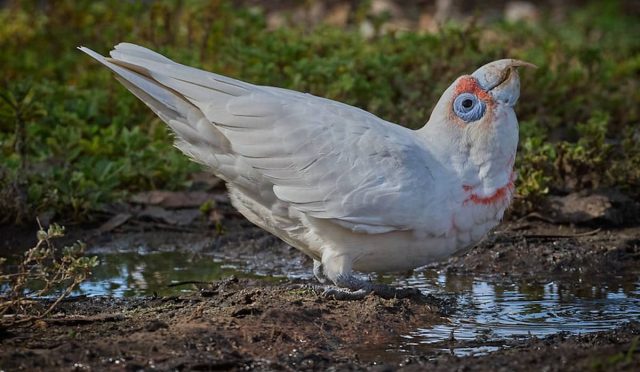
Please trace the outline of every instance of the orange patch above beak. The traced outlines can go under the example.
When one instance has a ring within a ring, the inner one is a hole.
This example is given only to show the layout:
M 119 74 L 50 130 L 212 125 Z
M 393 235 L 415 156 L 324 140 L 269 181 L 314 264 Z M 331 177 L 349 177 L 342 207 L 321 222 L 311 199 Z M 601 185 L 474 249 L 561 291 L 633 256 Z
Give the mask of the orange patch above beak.
M 464 76 L 460 78 L 458 83 L 455 89 L 455 94 L 456 96 L 462 93 L 470 93 L 474 94 L 488 105 L 492 104 L 493 102 L 491 95 L 482 89 L 475 78 L 471 76 Z

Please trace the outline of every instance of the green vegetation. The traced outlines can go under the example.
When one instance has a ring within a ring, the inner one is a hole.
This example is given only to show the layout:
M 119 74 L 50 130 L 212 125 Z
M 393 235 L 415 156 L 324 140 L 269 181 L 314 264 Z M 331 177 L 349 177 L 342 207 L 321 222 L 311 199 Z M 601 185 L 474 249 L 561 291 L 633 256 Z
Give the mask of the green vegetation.
M 53 241 L 64 236 L 64 228 L 52 223 L 46 231 L 41 227 L 37 234 L 38 243 L 32 248 L 27 250 L 15 269 L 8 271 L 3 270 L 7 259 L 0 257 L 0 325 L 16 322 L 32 321 L 43 317 L 50 313 L 58 304 L 91 275 L 91 271 L 98 263 L 97 257 L 84 257 L 85 244 L 78 242 L 59 250 L 55 247 Z M 39 301 L 42 297 L 56 295 L 48 306 Z
M 0 11 L 0 68 L 3 72 L 0 109 L 0 222 L 10 222 L 48 211 L 76 219 L 85 219 L 103 204 L 124 198 L 127 192 L 157 188 L 178 189 L 188 186 L 188 175 L 199 167 L 171 147 L 171 137 L 158 119 L 104 69 L 74 49 L 83 44 L 103 53 L 122 40 L 146 45 L 184 63 L 261 84 L 274 85 L 304 91 L 353 104 L 385 118 L 414 128 L 423 125 L 442 91 L 458 76 L 494 59 L 512 57 L 534 62 L 540 69 L 522 72 L 522 96 L 517 110 L 522 126 L 521 147 L 518 159 L 520 211 L 526 211 L 548 192 L 616 186 L 636 199 L 640 198 L 639 112 L 640 108 L 640 21 L 621 11 L 614 1 L 598 2 L 570 12 L 560 26 L 543 21 L 536 25 L 502 23 L 449 25 L 437 34 L 400 33 L 379 35 L 366 40 L 355 27 L 344 29 L 322 25 L 309 32 L 292 26 L 268 31 L 264 14 L 258 10 L 239 9 L 226 2 L 172 1 L 80 1 L 60 0 L 47 7 L 36 1 L 12 2 Z

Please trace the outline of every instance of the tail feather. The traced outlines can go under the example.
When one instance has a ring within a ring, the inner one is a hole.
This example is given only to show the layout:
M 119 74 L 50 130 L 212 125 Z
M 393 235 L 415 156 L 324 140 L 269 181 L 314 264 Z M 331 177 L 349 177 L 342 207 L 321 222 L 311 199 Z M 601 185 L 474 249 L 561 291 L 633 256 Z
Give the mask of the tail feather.
M 226 153 L 230 151 L 231 146 L 227 138 L 208 120 L 204 116 L 200 109 L 196 106 L 184 95 L 154 79 L 145 64 L 135 64 L 107 58 L 85 47 L 78 48 L 92 57 L 117 74 L 120 82 L 149 107 L 166 123 L 167 123 L 180 139 L 180 148 L 191 155 L 203 152 L 205 159 L 199 158 L 195 160 L 204 163 L 209 163 L 208 158 L 214 153 Z M 164 57 L 154 52 L 149 51 L 144 56 L 154 63 L 164 60 L 172 62 Z M 195 149 L 183 149 L 186 144 L 198 147 L 206 148 L 206 152 Z M 134 48 L 133 53 L 141 54 L 138 48 Z M 217 164 L 206 164 L 215 167 Z
M 157 62 L 162 63 L 174 63 L 173 61 L 166 57 L 158 53 L 146 48 L 144 48 L 134 44 L 123 42 L 116 45 L 115 49 L 123 55 L 126 55 L 143 59 Z M 113 54 L 112 57 L 117 58 Z M 113 50 L 112 54 L 115 52 Z
M 228 100 L 263 88 L 254 85 L 179 64 L 155 52 L 133 44 L 121 43 L 111 53 L 112 58 L 105 57 L 85 47 L 77 48 L 89 55 L 114 72 L 117 78 L 123 85 L 156 113 L 176 134 L 175 146 L 195 161 L 211 167 L 217 176 L 261 200 L 269 200 L 270 185 L 263 185 L 263 177 L 248 165 L 242 158 L 236 155 L 229 140 L 219 128 L 202 111 L 211 112 L 213 117 L 224 117 Z
M 126 43 L 120 43 L 109 53 L 116 63 L 123 62 L 142 67 L 147 70 L 153 78 L 169 78 L 179 80 L 210 89 L 232 96 L 238 96 L 246 94 L 258 88 L 254 85 L 221 75 L 177 63 L 161 55 L 146 48 L 132 44 Z

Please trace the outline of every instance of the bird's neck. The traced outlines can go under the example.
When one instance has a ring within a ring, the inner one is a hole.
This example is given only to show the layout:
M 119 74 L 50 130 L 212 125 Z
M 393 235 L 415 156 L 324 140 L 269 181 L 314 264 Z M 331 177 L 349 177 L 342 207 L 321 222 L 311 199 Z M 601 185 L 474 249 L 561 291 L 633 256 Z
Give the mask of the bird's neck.
M 441 133 L 437 134 L 431 133 L 423 129 L 417 133 L 424 142 L 428 150 L 455 186 L 469 203 L 484 204 L 489 204 L 507 197 L 511 197 L 516 176 L 514 171 L 515 151 L 506 153 L 504 148 L 475 147 L 463 142 L 449 141 L 442 139 L 451 137 Z
M 458 173 L 457 174 L 461 183 L 461 187 L 469 201 L 484 204 L 490 203 L 512 193 L 516 176 L 514 169 L 515 154 L 503 157 L 501 153 L 500 156 L 491 156 L 487 155 L 487 158 L 481 161 L 477 161 L 471 157 L 465 162 L 459 162 L 454 166 Z

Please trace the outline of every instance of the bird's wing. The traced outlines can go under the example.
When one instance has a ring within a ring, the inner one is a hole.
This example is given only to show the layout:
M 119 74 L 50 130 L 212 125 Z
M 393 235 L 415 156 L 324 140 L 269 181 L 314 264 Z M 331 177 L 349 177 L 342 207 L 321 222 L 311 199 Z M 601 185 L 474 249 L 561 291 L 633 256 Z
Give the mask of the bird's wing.
M 216 137 L 218 131 L 223 136 L 222 145 L 229 144 L 231 153 L 243 161 L 231 163 L 227 166 L 247 166 L 262 177 L 253 187 L 266 188 L 270 190 L 253 190 L 253 195 L 270 194 L 309 216 L 329 220 L 354 231 L 370 233 L 381 233 L 399 230 L 425 229 L 426 215 L 433 213 L 436 184 L 428 166 L 434 162 L 423 145 L 417 141 L 410 130 L 385 121 L 363 110 L 323 98 L 279 88 L 258 86 L 178 64 L 144 48 L 129 44 L 120 44 L 111 54 L 114 64 L 141 74 L 173 93 L 176 93 L 197 108 L 212 125 L 210 136 Z M 217 169 L 226 180 L 225 169 Z M 236 174 L 241 173 L 237 169 L 229 171 Z M 208 146 L 204 141 L 199 147 Z
M 217 124 L 229 139 L 235 152 L 241 155 L 273 184 L 273 191 L 277 197 L 310 216 L 331 220 L 355 231 L 378 233 L 417 228 L 432 201 L 435 184 L 427 164 L 432 163 L 428 154 L 407 129 L 388 123 L 365 111 L 332 101 L 281 89 L 267 89 L 230 100 L 223 114 L 218 108 L 203 111 L 205 116 Z

